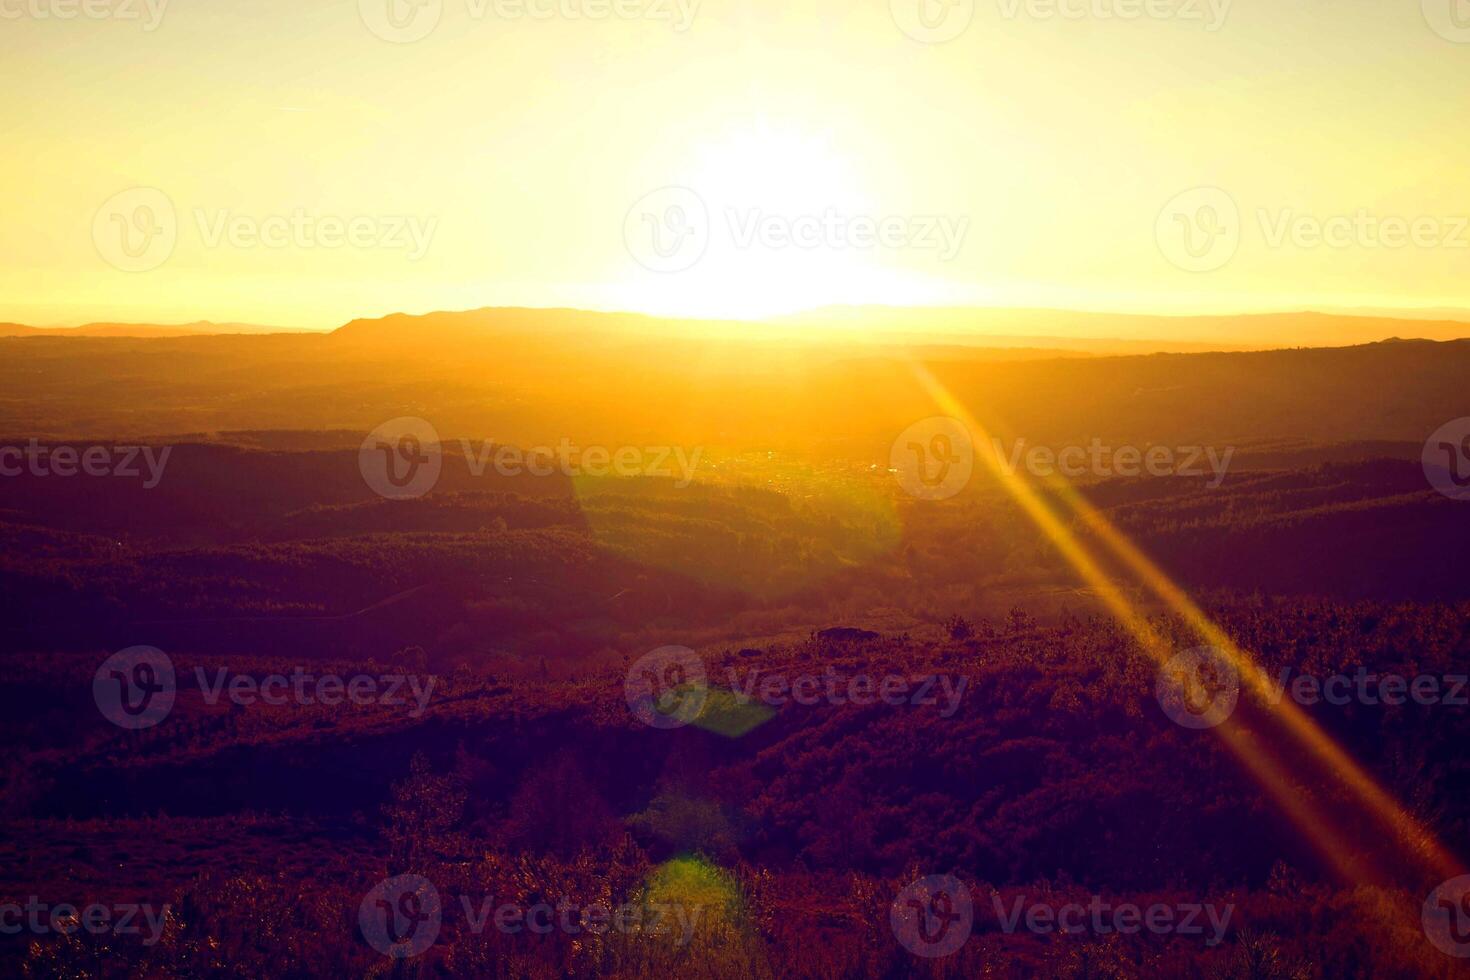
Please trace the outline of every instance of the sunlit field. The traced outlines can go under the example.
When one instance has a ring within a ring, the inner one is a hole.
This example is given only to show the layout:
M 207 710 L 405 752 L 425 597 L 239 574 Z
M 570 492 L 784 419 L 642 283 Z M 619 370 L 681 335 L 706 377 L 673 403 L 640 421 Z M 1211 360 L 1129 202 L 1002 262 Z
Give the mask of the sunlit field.
M 1348 7 L 1241 0 L 774 3 L 715 0 L 372 0 L 332 5 L 0 0 L 0 200 L 0 736 L 0 975 L 33 978 L 971 978 L 1319 980 L 1469 976 L 1470 508 L 1470 217 L 1463 150 L 1470 15 L 1459 0 Z

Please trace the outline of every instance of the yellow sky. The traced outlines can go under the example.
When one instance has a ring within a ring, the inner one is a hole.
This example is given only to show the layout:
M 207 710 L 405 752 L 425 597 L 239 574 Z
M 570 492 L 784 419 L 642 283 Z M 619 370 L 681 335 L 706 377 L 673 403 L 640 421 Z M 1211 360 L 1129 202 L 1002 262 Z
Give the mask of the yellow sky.
M 1464 137 L 1470 106 L 1470 8 L 1465 0 L 1362 4 L 1260 0 L 448 0 L 332 2 L 149 0 L 0 0 L 0 201 L 0 319 L 43 324 L 113 319 L 183 322 L 201 318 L 326 327 L 360 316 L 496 305 L 564 305 L 720 316 L 758 314 L 831 303 L 983 304 L 1173 312 L 1333 306 L 1470 306 L 1470 161 Z

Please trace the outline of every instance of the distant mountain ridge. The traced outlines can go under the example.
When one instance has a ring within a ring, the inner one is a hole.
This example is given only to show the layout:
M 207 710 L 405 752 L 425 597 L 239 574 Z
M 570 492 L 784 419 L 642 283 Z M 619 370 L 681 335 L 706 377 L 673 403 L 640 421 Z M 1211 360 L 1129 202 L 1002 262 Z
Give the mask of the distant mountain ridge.
M 579 311 L 501 309 L 355 321 L 332 333 L 150 338 L 0 339 L 0 433 L 57 437 L 144 435 L 252 430 L 370 431 L 390 418 L 428 418 L 441 434 L 536 444 L 571 436 L 584 441 L 719 445 L 737 452 L 820 445 L 831 454 L 886 454 L 897 432 L 944 409 L 935 396 L 941 389 L 971 408 L 989 428 L 1035 445 L 1065 445 L 1098 437 L 1116 444 L 1231 445 L 1291 439 L 1321 445 L 1376 439 L 1419 444 L 1446 421 L 1470 415 L 1470 341 L 1386 340 L 1415 334 L 1411 321 L 1383 321 L 1376 342 L 1343 346 L 1171 351 L 1168 344 L 1096 345 L 1078 357 L 1073 351 L 985 347 L 989 338 L 903 334 L 904 340 L 731 322 L 685 321 Z M 126 405 L 110 393 L 128 390 Z
M 1296 311 L 1215 315 L 1169 315 L 1058 310 L 955 307 L 926 307 L 908 308 L 868 306 L 862 307 L 829 307 L 781 318 L 777 322 L 799 327 L 828 328 L 843 326 L 878 333 L 921 329 L 940 335 L 986 338 L 1070 340 L 1112 338 L 1124 343 L 1168 343 L 1171 349 L 1244 349 L 1353 346 L 1394 337 L 1433 340 L 1452 340 L 1470 337 L 1470 323 L 1451 317 L 1431 319 L 1428 314 L 1451 311 L 1406 311 L 1402 317 L 1376 311 L 1346 312 Z
M 707 340 L 764 340 L 801 345 L 839 340 L 869 344 L 972 346 L 1000 349 L 1033 348 L 1101 354 L 1259 350 L 1293 347 L 1342 347 L 1395 339 L 1455 340 L 1470 337 L 1470 312 L 1443 309 L 1335 312 L 1308 311 L 1189 316 L 1061 310 L 952 307 L 833 306 L 764 320 L 730 320 L 657 316 L 639 313 L 562 308 L 498 307 L 357 318 L 331 331 L 229 322 L 198 321 L 179 325 L 101 322 L 72 327 L 42 327 L 0 322 L 0 337 L 87 337 L 166 338 L 284 333 L 331 337 L 336 344 L 390 345 L 503 337 L 672 338 Z
M 531 336 L 541 333 L 735 340 L 758 339 L 800 344 L 842 341 L 882 344 L 1036 348 L 1103 354 L 1261 350 L 1297 347 L 1347 347 L 1393 339 L 1453 340 L 1470 338 L 1470 322 L 1366 316 L 1311 311 L 1207 316 L 1173 316 L 1034 309 L 895 307 L 829 307 L 760 321 L 696 319 L 569 309 L 492 307 L 462 312 L 396 313 L 380 318 L 358 318 L 332 332 L 333 339 L 370 343 L 483 338 L 492 334 Z
M 178 325 L 164 325 L 114 322 L 95 322 L 73 327 L 39 327 L 6 322 L 0 324 L 0 337 L 55 336 L 90 337 L 163 338 L 172 337 L 220 335 L 244 335 L 278 333 L 308 333 L 313 331 L 296 328 L 240 323 L 215 323 L 210 320 Z

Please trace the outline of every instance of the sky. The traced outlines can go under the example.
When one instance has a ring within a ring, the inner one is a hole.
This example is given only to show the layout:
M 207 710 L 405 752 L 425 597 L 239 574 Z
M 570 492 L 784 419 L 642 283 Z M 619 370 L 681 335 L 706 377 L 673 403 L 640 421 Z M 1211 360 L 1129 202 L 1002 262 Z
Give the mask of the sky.
M 759 316 L 830 304 L 985 305 L 1172 313 L 1339 307 L 1470 307 L 1470 153 L 1470 0 L 1402 0 L 1396 3 L 1248 0 L 297 0 L 0 0 L 0 215 L 0 319 L 44 325 L 100 321 L 230 321 L 327 328 L 363 316 L 499 305 L 570 306 L 714 317 Z

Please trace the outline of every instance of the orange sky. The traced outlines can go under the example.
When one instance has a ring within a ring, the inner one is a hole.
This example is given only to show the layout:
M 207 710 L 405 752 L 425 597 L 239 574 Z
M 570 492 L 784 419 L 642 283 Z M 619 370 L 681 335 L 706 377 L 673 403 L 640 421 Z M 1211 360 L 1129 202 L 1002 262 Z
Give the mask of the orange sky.
M 1470 19 L 1455 19 L 1457 0 L 1394 4 L 1284 4 L 1270 0 L 445 0 L 227 4 L 129 0 L 0 0 L 1 105 L 0 319 L 46 324 L 99 320 L 226 320 L 327 327 L 357 316 L 496 305 L 563 305 L 719 316 L 758 315 L 832 303 L 974 304 L 1173 312 L 1356 306 L 1470 306 L 1470 166 L 1462 140 L 1470 108 Z

